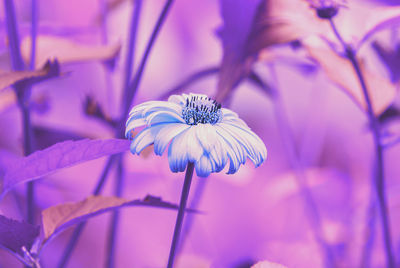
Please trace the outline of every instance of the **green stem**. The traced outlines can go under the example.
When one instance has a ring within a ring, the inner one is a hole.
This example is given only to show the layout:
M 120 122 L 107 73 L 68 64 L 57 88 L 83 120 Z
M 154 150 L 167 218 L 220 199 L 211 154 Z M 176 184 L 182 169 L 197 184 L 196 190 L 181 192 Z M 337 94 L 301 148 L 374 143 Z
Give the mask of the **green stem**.
M 178 247 L 180 235 L 182 227 L 185 211 L 190 189 L 193 174 L 194 168 L 194 163 L 189 162 L 187 166 L 184 183 L 182 190 L 180 204 L 176 222 L 175 226 L 174 233 L 169 256 L 167 268 L 172 268 L 173 266 L 176 251 Z

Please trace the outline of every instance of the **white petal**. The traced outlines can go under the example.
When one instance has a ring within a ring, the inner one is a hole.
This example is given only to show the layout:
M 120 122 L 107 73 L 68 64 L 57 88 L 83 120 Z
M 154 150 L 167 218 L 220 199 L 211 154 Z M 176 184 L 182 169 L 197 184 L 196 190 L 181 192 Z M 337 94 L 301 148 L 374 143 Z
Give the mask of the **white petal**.
M 171 122 L 176 122 L 185 123 L 181 115 L 177 115 L 176 113 L 168 111 L 159 111 L 151 113 L 149 116 L 146 117 L 146 121 L 148 125 L 154 125 L 152 124 Z
M 183 97 L 185 96 L 179 95 L 172 95 L 168 98 L 168 102 L 172 102 L 180 105 L 185 105 L 186 101 L 187 100 Z
M 191 126 L 184 124 L 176 123 L 172 123 L 165 126 L 165 127 L 161 129 L 155 138 L 154 145 L 154 150 L 157 155 L 162 155 L 170 141 L 176 136 L 180 134 L 183 131 L 189 128 Z
M 220 123 L 221 127 L 230 132 L 234 138 L 236 138 L 245 148 L 248 153 L 250 158 L 257 167 L 266 159 L 267 153 L 266 148 L 264 144 L 258 136 L 248 128 L 244 128 L 240 126 L 227 123 Z
M 199 143 L 196 137 L 195 138 L 195 133 L 193 127 L 190 127 L 175 137 L 172 141 L 169 148 L 168 155 L 169 162 L 170 168 L 173 172 L 184 171 L 188 162 L 188 161 L 196 163 L 200 158 L 203 152 L 202 148 Z
M 195 163 L 196 171 L 197 176 L 202 177 L 206 177 L 210 175 L 213 171 L 213 166 L 212 168 L 211 160 L 206 156 L 204 155 Z
M 210 158 L 214 165 L 213 172 L 218 172 L 225 167 L 227 161 L 227 157 L 222 138 L 218 135 L 214 126 L 210 124 L 199 124 L 194 127 L 196 131 L 196 136 L 199 141 L 200 145 L 204 148 L 204 152 Z
M 146 147 L 154 143 L 154 140 L 159 131 L 168 124 L 156 124 L 158 125 L 151 126 L 144 129 L 136 136 L 135 137 L 131 144 L 130 149 L 133 154 L 138 154 Z
M 145 119 L 141 118 L 137 119 L 131 120 L 129 120 L 127 122 L 126 128 L 125 135 L 128 139 L 132 139 L 131 135 L 130 137 L 132 131 L 136 128 L 139 127 L 146 125 L 146 123 Z

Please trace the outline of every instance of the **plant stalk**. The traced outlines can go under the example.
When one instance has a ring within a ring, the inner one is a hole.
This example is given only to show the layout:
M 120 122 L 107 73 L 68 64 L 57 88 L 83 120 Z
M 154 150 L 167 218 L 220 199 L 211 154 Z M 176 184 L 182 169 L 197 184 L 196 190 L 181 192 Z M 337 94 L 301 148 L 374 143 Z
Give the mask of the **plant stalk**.
M 333 31 L 345 50 L 346 56 L 351 63 L 355 71 L 361 86 L 365 101 L 367 105 L 367 114 L 373 136 L 375 155 L 375 163 L 374 178 L 375 186 L 382 223 L 383 234 L 387 267 L 394 268 L 395 266 L 395 260 L 393 252 L 391 235 L 389 218 L 386 199 L 385 191 L 384 168 L 384 164 L 383 147 L 381 143 L 381 135 L 378 120 L 374 113 L 373 107 L 364 76 L 363 75 L 359 64 L 356 58 L 356 54 L 353 48 L 346 44 L 337 29 L 332 19 L 330 19 L 330 24 Z
M 175 226 L 174 233 L 169 256 L 167 268 L 172 268 L 174 263 L 175 255 L 177 249 L 179 244 L 179 240 L 183 222 L 185 211 L 190 189 L 194 168 L 194 163 L 190 162 L 189 162 L 187 166 L 184 183 L 182 190 L 179 208 Z
M 86 225 L 86 222 L 82 222 L 84 223 L 81 223 L 75 228 L 73 233 L 69 241 L 61 259 L 57 267 L 62 268 L 66 267 L 76 245 L 83 230 Z M 98 195 L 101 191 L 109 174 L 110 170 L 116 159 L 115 160 L 116 155 L 111 155 L 113 156 L 110 156 L 100 176 L 97 184 L 94 190 L 93 191 L 93 195 Z

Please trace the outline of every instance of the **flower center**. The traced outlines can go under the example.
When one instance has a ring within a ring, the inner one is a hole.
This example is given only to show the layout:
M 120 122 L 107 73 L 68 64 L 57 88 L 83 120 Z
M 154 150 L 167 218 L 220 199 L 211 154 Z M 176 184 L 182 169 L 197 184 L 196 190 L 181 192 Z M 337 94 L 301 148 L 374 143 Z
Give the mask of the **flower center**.
M 207 124 L 207 123 L 212 124 L 216 124 L 222 118 L 221 105 L 217 102 L 206 96 L 192 95 L 191 98 L 186 98 L 186 104 L 182 112 L 183 119 L 185 120 L 188 125 Z

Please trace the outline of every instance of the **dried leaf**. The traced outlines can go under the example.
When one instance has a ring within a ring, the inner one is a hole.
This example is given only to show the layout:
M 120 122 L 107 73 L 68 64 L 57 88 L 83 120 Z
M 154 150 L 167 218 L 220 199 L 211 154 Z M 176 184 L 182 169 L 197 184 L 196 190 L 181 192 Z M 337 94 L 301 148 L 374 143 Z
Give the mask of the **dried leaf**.
M 110 61 L 116 58 L 119 53 L 121 46 L 120 44 L 101 46 L 94 46 L 78 43 L 66 38 L 58 37 L 47 35 L 37 36 L 36 53 L 36 66 L 41 65 L 49 59 L 55 58 L 62 64 L 67 63 L 91 61 Z M 26 37 L 21 44 L 21 50 L 22 56 L 25 62 L 29 62 L 30 58 L 31 42 L 31 37 Z
M 267 261 L 262 261 L 257 263 L 250 267 L 253 268 L 286 268 L 286 266 L 280 264 Z
M 319 63 L 325 73 L 330 80 L 342 89 L 363 109 L 366 109 L 366 104 L 361 86 L 355 71 L 350 61 L 338 55 L 329 48 L 328 47 L 320 46 L 308 42 L 305 43 L 305 47 L 310 57 Z M 377 115 L 381 114 L 394 100 L 396 93 L 396 87 L 391 82 L 375 73 L 371 72 L 359 61 L 367 86 L 371 100 L 374 112 Z
M 23 247 L 29 248 L 33 243 L 38 236 L 40 232 L 39 226 L 35 226 L 25 222 L 21 222 L 16 220 L 10 219 L 0 214 L 0 246 L 13 252 L 18 254 L 23 255 L 22 248 Z
M 44 150 L 36 152 L 26 157 L 23 157 L 7 168 L 4 178 L 0 182 L 0 199 L 8 191 L 17 184 L 30 181 L 44 176 L 63 168 L 68 167 L 105 156 L 124 152 L 129 150 L 129 140 L 115 139 L 95 140 L 85 139 L 84 140 L 74 141 L 68 141 L 56 144 Z
M 37 70 L 31 71 L 18 71 L 4 72 L 0 72 L 0 90 L 11 86 L 17 83 L 32 84 L 37 83 L 46 79 L 48 79 L 59 75 L 59 65 L 57 61 L 47 61 L 42 68 Z
M 123 198 L 111 196 L 110 197 L 100 196 L 91 196 L 79 202 L 62 204 L 45 209 L 42 213 L 42 218 L 44 237 L 44 243 L 56 235 L 72 225 L 85 221 L 93 217 L 110 211 L 129 206 L 144 206 L 171 209 L 179 209 L 178 205 L 163 201 L 161 198 L 149 195 L 142 199 L 130 200 Z M 194 212 L 194 210 L 187 209 L 188 212 Z
M 6 110 L 17 103 L 17 98 L 15 92 L 10 90 L 11 91 L 6 91 L 0 92 L 0 113 Z

